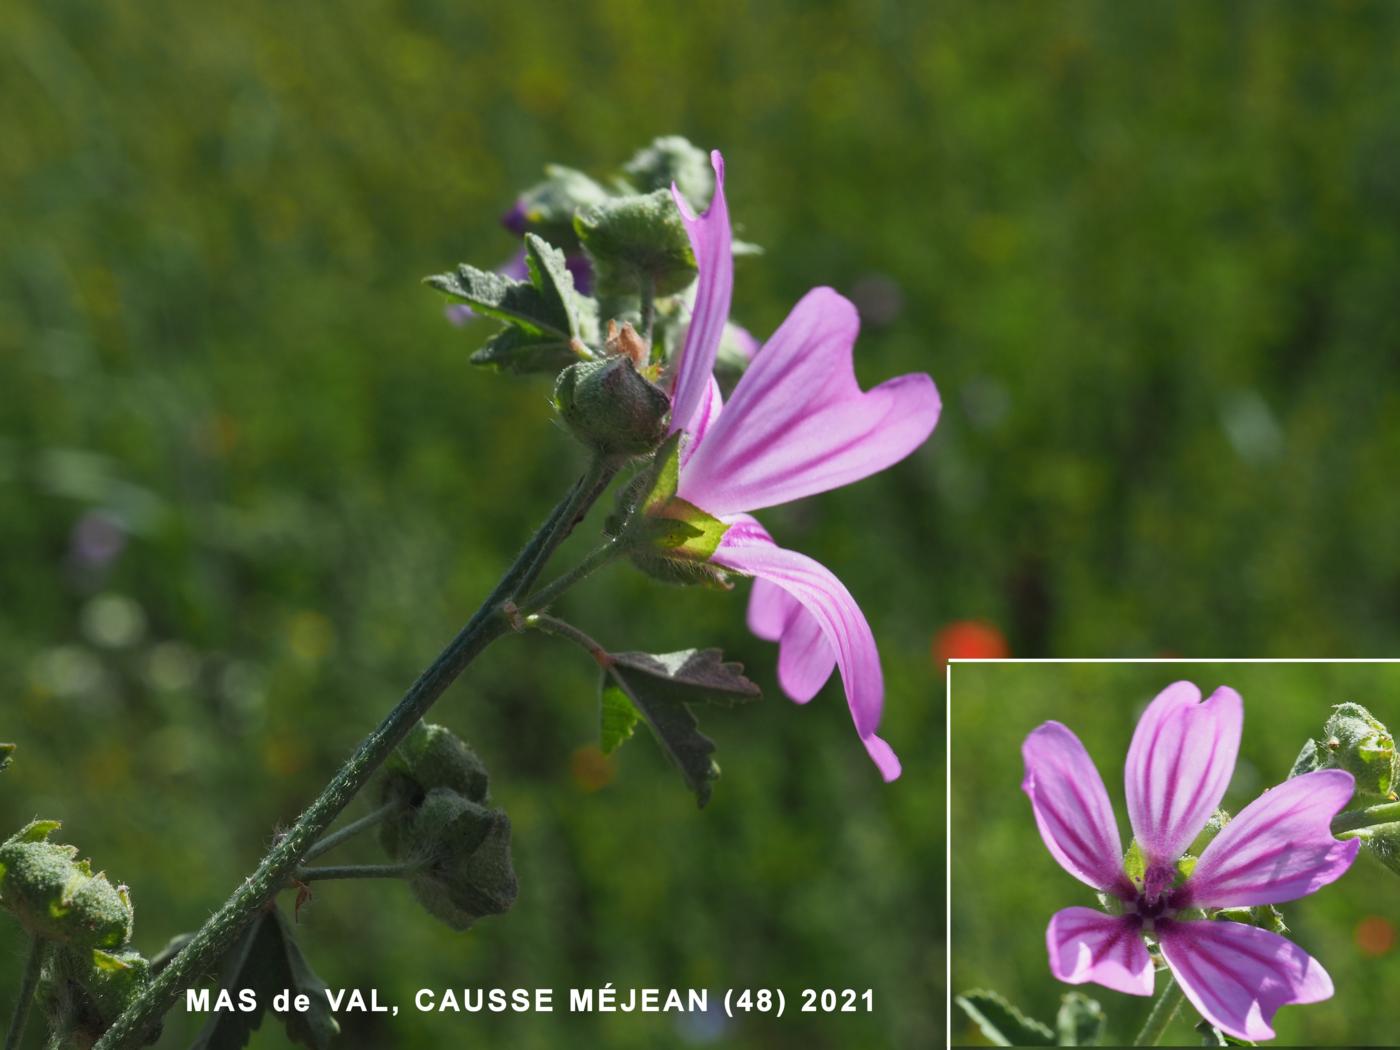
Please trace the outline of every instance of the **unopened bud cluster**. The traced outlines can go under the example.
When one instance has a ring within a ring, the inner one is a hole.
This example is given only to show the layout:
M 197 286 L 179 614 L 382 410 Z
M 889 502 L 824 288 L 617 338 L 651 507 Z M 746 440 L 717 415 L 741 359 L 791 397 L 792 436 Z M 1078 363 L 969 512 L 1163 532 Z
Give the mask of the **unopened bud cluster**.
M 467 930 L 479 917 L 507 912 L 516 899 L 518 886 L 510 854 L 510 820 L 504 812 L 488 806 L 488 776 L 485 767 L 470 747 L 442 726 L 420 723 L 395 751 L 386 764 L 380 793 L 386 802 L 401 801 L 403 809 L 381 825 L 380 842 L 393 859 L 418 865 L 409 879 L 411 891 L 429 913 L 456 930 Z

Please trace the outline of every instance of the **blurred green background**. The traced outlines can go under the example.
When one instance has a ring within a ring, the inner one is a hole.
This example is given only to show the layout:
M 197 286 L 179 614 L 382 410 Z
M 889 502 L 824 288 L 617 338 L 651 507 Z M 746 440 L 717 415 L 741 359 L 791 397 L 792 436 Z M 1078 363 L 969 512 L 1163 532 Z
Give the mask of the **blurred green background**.
M 486 331 L 451 329 L 419 277 L 462 259 L 490 266 L 513 249 L 496 219 L 549 160 L 603 174 L 656 134 L 678 132 L 726 151 L 733 217 L 769 254 L 740 262 L 734 316 L 764 336 L 809 286 L 828 282 L 855 298 L 866 319 L 857 362 L 863 381 L 927 369 L 943 390 L 946 411 L 930 444 L 888 474 L 764 517 L 779 539 L 832 566 L 866 605 L 888 672 L 886 735 L 905 759 L 904 779 L 883 787 L 854 738 L 836 686 L 800 711 L 776 693 L 773 648 L 745 634 L 741 595 L 678 592 L 617 571 L 569 597 L 565 609 L 607 644 L 661 650 L 716 643 L 748 664 L 770 699 L 704 720 L 727 773 L 702 814 L 647 739 L 598 760 L 592 669 L 570 649 L 511 639 L 487 654 L 434 712 L 480 748 L 515 826 L 522 895 L 514 912 L 458 937 L 431 923 L 398 887 L 327 887 L 303 917 L 305 947 L 331 983 L 378 986 L 398 1000 L 424 985 L 872 986 L 874 1016 L 675 1020 L 661 1016 L 345 1019 L 345 1045 L 429 1047 L 472 1037 L 530 1047 L 585 1045 L 913 1046 L 943 1035 L 943 685 L 934 637 L 950 622 L 987 620 L 1018 655 L 1370 653 L 1384 651 L 1400 622 L 1400 406 L 1394 290 L 1400 280 L 1400 6 L 714 2 L 702 5 L 396 2 L 95 5 L 49 0 L 0 8 L 0 734 L 24 748 L 0 787 L 0 828 L 47 815 L 136 895 L 138 946 L 149 952 L 207 915 L 461 622 L 582 462 L 549 418 L 545 384 L 493 378 L 465 364 Z M 23 948 L 14 927 L 0 927 L 0 1003 L 11 997 Z M 181 1046 L 191 1025 L 173 1018 L 163 1046 Z
M 1049 975 L 1044 932 L 1052 913 L 1067 906 L 1097 906 L 1093 893 L 1062 870 L 1044 847 L 1020 784 L 1025 771 L 1019 748 L 1027 733 L 1046 720 L 1061 721 L 1077 734 L 1093 759 L 1114 804 L 1124 844 L 1132 839 L 1123 798 L 1123 765 L 1137 719 L 1154 696 L 1173 681 L 1191 680 L 1208 696 L 1217 686 L 1230 685 L 1244 697 L 1245 717 L 1239 760 L 1222 806 L 1233 814 L 1286 777 L 1305 740 L 1318 737 L 1334 703 L 1357 701 L 1392 728 L 1400 718 L 1400 664 L 1085 664 L 954 664 L 950 687 L 951 982 L 954 993 L 990 987 L 1052 1027 L 1062 994 L 1072 989 Z M 1400 880 L 1364 850 L 1344 879 L 1301 901 L 1280 906 L 1293 939 L 1323 964 L 1335 983 L 1336 995 L 1322 1004 L 1284 1007 L 1273 1022 L 1281 1045 L 1393 1045 L 1396 1039 L 1388 1008 L 1400 971 L 1396 942 L 1400 915 Z M 1129 1045 L 1146 1020 L 1152 1001 L 1087 984 L 1077 988 L 1100 1001 L 1108 1016 L 1104 1045 Z M 1161 1042 L 1166 1045 L 1201 1045 L 1193 1026 L 1200 1019 L 1187 1003 Z M 954 1044 L 986 1044 L 975 1026 L 956 1009 L 951 1024 Z

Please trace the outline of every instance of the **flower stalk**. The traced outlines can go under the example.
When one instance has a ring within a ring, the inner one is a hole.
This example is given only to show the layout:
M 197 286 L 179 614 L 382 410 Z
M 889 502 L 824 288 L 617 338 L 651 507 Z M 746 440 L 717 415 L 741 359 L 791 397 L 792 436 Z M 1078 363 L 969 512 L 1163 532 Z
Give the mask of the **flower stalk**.
M 1332 834 L 1338 835 L 1375 825 L 1400 821 L 1400 802 L 1388 802 L 1362 809 L 1343 812 L 1334 819 L 1331 825 Z
M 47 951 L 48 941 L 41 936 L 34 936 L 23 972 L 14 1010 L 4 1044 L 4 1050 L 17 1050 L 21 1042 Z
M 303 860 L 310 860 L 331 850 L 366 830 L 377 825 L 403 808 L 403 801 L 395 799 L 339 830 L 325 836 L 316 842 L 304 855 Z
M 229 898 L 125 1010 L 95 1046 L 95 1050 L 131 1050 L 143 1044 L 150 1030 L 177 999 L 181 990 L 214 965 L 234 944 L 238 936 L 297 872 L 307 854 L 398 745 L 477 655 L 511 628 L 506 618 L 500 615 L 501 604 L 531 584 L 555 550 L 602 492 L 618 467 L 595 461 L 546 520 L 463 628 L 413 684 L 375 730 L 370 733 L 301 816 Z M 609 559 L 598 559 L 595 551 L 589 571 L 569 573 L 539 593 L 551 600 Z
M 294 877 L 303 884 L 318 881 L 357 879 L 381 879 L 408 878 L 422 870 L 422 864 L 416 861 L 390 864 L 335 865 L 299 868 Z
M 1168 970 L 1166 982 L 1154 1001 L 1152 1009 L 1142 1028 L 1133 1042 L 1133 1046 L 1154 1046 L 1159 1044 L 1166 1030 L 1177 1014 L 1184 998 L 1182 988 Z

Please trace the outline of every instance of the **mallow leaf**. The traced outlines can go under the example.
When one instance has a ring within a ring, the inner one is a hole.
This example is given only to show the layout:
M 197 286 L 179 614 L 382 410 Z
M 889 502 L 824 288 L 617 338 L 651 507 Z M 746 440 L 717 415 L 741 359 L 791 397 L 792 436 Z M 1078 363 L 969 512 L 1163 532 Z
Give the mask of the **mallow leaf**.
M 475 312 L 510 324 L 532 339 L 518 341 L 518 346 L 540 343 L 569 342 L 596 333 L 596 318 L 592 314 L 587 300 L 576 292 L 562 252 L 533 234 L 525 234 L 526 265 L 531 279 L 524 281 L 464 264 L 455 270 L 427 277 L 424 283 L 469 304 Z M 480 363 L 500 364 L 507 348 L 498 346 L 489 360 Z M 595 332 L 584 331 L 589 324 Z
M 557 373 L 566 367 L 582 359 L 571 339 L 539 335 L 508 325 L 493 336 L 478 350 L 471 355 L 470 360 L 473 365 L 494 367 L 500 371 L 519 374 Z
M 238 1011 L 214 1011 L 194 1042 L 190 1050 L 239 1050 L 247 1045 L 279 991 L 288 990 L 294 1000 L 299 993 L 307 996 L 311 1007 L 305 1014 L 294 1011 L 280 1015 L 290 1040 L 315 1050 L 325 1050 L 340 1028 L 330 1010 L 324 982 L 316 975 L 296 944 L 294 932 L 281 910 L 273 907 L 256 920 L 225 959 L 219 987 L 227 989 L 237 1002 L 238 990 L 253 989 L 257 999 L 256 1009 L 246 1013 Z
M 1079 992 L 1069 992 L 1062 996 L 1061 1005 L 1057 1015 L 1056 1026 L 1059 1046 L 1097 1046 L 1106 1022 L 1104 1010 L 1099 1002 Z
M 977 1026 L 985 1037 L 996 1046 L 1047 1046 L 1056 1045 L 1055 1035 L 1048 1026 L 1025 1015 L 996 992 L 985 990 L 975 990 L 955 997 L 954 1001 Z
M 13 754 L 16 749 L 16 745 L 12 743 L 0 743 L 0 772 L 4 771 L 10 764 L 12 760 Z
M 683 290 L 697 277 L 697 265 L 679 212 L 668 190 L 660 189 L 649 194 L 613 197 L 581 210 L 574 220 L 575 231 L 591 261 L 599 297 L 640 296 L 648 289 L 656 296 L 670 296 Z
M 703 807 L 709 799 L 713 782 L 720 772 L 713 759 L 714 743 L 700 732 L 691 706 L 698 704 L 728 706 L 757 699 L 761 694 L 757 686 L 742 674 L 742 665 L 726 662 L 718 649 L 691 650 L 662 654 L 634 652 L 613 653 L 601 686 L 604 722 L 620 726 L 628 719 L 622 703 L 629 703 L 635 713 L 625 735 L 602 742 L 616 747 L 630 732 L 637 719 L 645 721 Z

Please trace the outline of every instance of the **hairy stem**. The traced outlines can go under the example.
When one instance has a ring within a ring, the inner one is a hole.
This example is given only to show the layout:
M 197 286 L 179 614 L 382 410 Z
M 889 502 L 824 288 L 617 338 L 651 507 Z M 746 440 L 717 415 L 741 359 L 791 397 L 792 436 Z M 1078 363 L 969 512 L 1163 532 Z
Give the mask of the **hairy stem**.
M 264 857 L 256 869 L 127 1008 L 95 1046 L 95 1050 L 131 1050 L 143 1044 L 154 1023 L 173 1005 L 184 987 L 197 981 L 233 945 L 240 933 L 290 879 L 316 841 L 360 791 L 391 752 L 465 668 L 488 645 L 511 628 L 500 605 L 520 590 L 522 581 L 536 575 L 575 522 L 604 489 L 586 481 L 594 474 L 591 467 L 537 532 L 470 620 L 415 682 L 377 728 L 371 732 L 292 827 Z M 554 587 L 551 598 L 566 588 Z
M 623 554 L 629 545 L 621 540 L 611 540 L 597 547 L 575 567 L 542 588 L 519 604 L 519 614 L 525 616 L 546 608 L 560 595 L 594 572 Z
M 1335 835 L 1378 824 L 1400 822 L 1400 802 L 1388 802 L 1362 809 L 1343 812 L 1333 819 L 1329 830 Z
M 361 865 L 336 865 L 298 868 L 295 874 L 297 880 L 304 883 L 319 881 L 352 879 L 407 878 L 418 872 L 423 867 L 419 861 L 391 864 Z
M 312 859 L 325 853 L 362 832 L 378 824 L 388 817 L 403 808 L 404 804 L 401 800 L 395 800 L 380 807 L 369 814 L 320 839 L 311 846 L 302 857 L 303 861 Z
M 548 535 L 538 554 L 522 572 L 512 588 L 509 597 L 513 598 L 528 593 L 555 549 L 564 542 L 596 501 L 607 488 L 621 467 L 621 461 L 596 453 L 585 475 L 578 480 L 569 495 L 542 528 Z
M 655 278 L 648 276 L 642 288 L 641 295 L 641 322 L 646 343 L 649 349 L 652 345 L 655 317 Z
M 7 1033 L 3 1050 L 17 1050 L 22 1038 L 47 950 L 48 942 L 43 938 L 37 935 L 32 938 L 30 950 L 22 976 L 15 1008 Z
M 1165 971 L 1166 983 L 1158 994 L 1148 1018 L 1133 1043 L 1134 1046 L 1155 1046 L 1159 1043 L 1169 1025 L 1175 1017 L 1184 998 L 1182 990 L 1170 971 Z

